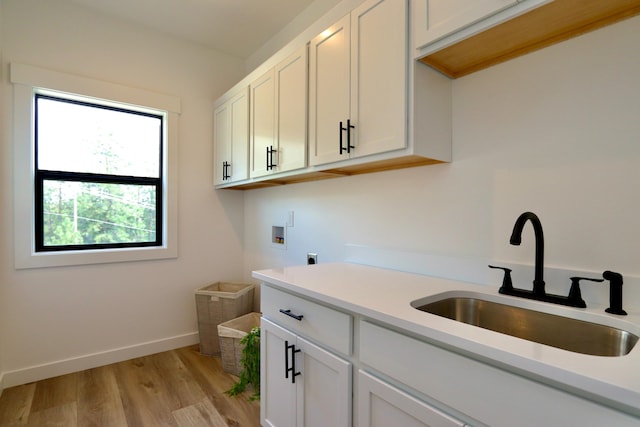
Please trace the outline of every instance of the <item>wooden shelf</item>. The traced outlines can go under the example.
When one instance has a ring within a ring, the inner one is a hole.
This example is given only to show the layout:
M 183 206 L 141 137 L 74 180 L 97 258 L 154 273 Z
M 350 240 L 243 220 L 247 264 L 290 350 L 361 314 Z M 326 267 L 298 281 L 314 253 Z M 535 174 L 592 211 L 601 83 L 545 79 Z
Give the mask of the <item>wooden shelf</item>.
M 420 59 L 424 63 L 452 78 L 457 78 L 551 45 L 640 14 L 640 0 L 556 0 L 529 12 L 498 25 Z
M 402 157 L 342 167 L 317 171 L 304 172 L 283 177 L 277 177 L 235 185 L 227 188 L 233 190 L 245 190 L 272 187 L 304 182 L 314 181 L 347 176 L 413 167 L 431 165 L 445 162 L 417 156 L 404 156 Z

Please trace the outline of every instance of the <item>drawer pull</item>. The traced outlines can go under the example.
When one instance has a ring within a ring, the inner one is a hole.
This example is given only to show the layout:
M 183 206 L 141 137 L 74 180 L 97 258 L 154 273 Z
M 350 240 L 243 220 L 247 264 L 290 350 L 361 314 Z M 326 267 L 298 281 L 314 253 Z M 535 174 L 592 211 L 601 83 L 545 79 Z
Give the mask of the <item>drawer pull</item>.
M 280 313 L 282 313 L 299 321 L 300 321 L 303 319 L 303 315 L 297 315 L 293 313 L 292 313 L 290 309 L 284 310 L 286 309 L 279 309 Z

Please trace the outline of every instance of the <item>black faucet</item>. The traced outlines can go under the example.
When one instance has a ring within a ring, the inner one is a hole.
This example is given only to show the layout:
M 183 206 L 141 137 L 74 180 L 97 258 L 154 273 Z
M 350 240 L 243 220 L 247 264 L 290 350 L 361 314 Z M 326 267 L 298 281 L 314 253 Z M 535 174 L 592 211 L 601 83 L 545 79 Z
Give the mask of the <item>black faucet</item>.
M 541 223 L 537 215 L 531 212 L 525 212 L 517 218 L 510 240 L 511 245 L 520 245 L 522 231 L 524 226 L 527 221 L 531 221 L 534 230 L 536 242 L 535 255 L 535 274 L 533 282 L 533 291 L 516 288 L 511 284 L 510 270 L 502 267 L 489 266 L 489 267 L 503 269 L 505 272 L 503 283 L 498 293 L 514 296 L 569 306 L 583 308 L 587 306 L 581 296 L 578 281 L 585 278 L 572 278 L 572 286 L 569 296 L 563 296 L 545 293 L 545 283 L 543 278 L 544 258 L 544 236 Z
M 532 291 L 513 287 L 510 268 L 488 265 L 491 268 L 504 270 L 503 282 L 498 293 L 580 308 L 586 308 L 586 303 L 582 298 L 579 283 L 582 279 L 596 282 L 602 282 L 607 279 L 610 283 L 610 307 L 604 311 L 622 316 L 627 314 L 622 308 L 622 289 L 623 279 L 620 273 L 609 271 L 603 272 L 603 279 L 596 279 L 584 277 L 571 277 L 571 288 L 568 296 L 555 295 L 546 293 L 543 276 L 544 262 L 544 236 L 541 223 L 537 215 L 531 212 L 526 212 L 517 217 L 510 240 L 511 245 L 520 245 L 522 232 L 526 222 L 531 221 L 534 230 L 536 242 L 535 255 L 535 273 Z
M 536 243 L 535 252 L 535 274 L 533 282 L 533 294 L 540 296 L 545 296 L 545 283 L 543 279 L 544 249 L 544 236 L 541 223 L 537 215 L 531 212 L 525 212 L 518 217 L 514 226 L 510 240 L 510 244 L 515 245 L 521 245 L 521 237 L 524 225 L 528 220 L 531 221 L 534 230 Z

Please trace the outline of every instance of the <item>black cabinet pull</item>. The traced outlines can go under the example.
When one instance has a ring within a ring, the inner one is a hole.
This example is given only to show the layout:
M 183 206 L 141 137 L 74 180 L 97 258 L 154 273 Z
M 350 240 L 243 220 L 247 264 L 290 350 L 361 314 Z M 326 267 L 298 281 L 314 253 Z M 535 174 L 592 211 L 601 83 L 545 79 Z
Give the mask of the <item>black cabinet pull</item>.
M 297 315 L 292 313 L 290 309 L 284 310 L 286 309 L 280 309 L 279 312 L 295 319 L 301 322 L 304 316 L 302 315 Z
M 290 372 L 289 363 L 289 350 L 290 348 L 288 340 L 285 340 L 285 348 L 284 346 L 285 354 L 285 379 L 288 379 L 289 377 L 289 370 Z
M 277 150 L 272 147 L 274 146 L 271 146 L 271 152 L 270 163 L 271 169 L 272 169 L 278 165 L 276 164 L 278 163 L 274 162 L 273 154 L 278 152 L 277 151 Z
M 273 146 L 270 146 L 266 148 L 266 168 L 267 170 L 271 170 L 278 165 L 274 163 L 273 158 L 273 153 L 277 153 L 277 149 L 273 149 Z
M 289 372 L 291 372 L 291 380 L 292 384 L 295 384 L 295 377 L 302 374 L 300 372 L 296 372 L 295 363 L 295 354 L 302 351 L 299 349 L 295 349 L 295 344 L 289 345 L 289 341 L 285 340 L 285 378 L 288 379 L 289 377 Z M 289 366 L 289 350 L 291 350 L 291 366 Z
M 350 150 L 355 147 L 351 145 L 350 138 L 351 133 L 351 129 L 353 129 L 356 127 L 352 125 L 351 126 L 350 119 L 348 119 L 347 122 L 347 126 L 346 130 L 347 134 L 347 153 L 350 153 Z
M 351 145 L 350 138 L 351 133 L 351 129 L 355 129 L 355 126 L 351 125 L 350 120 L 351 119 L 347 119 L 347 128 L 343 127 L 343 121 L 339 122 L 339 141 L 340 154 L 341 156 L 345 151 L 350 154 L 350 150 L 355 147 Z M 345 130 L 347 133 L 347 142 L 346 149 L 343 145 L 343 133 Z
M 228 179 L 232 176 L 229 173 L 230 162 L 224 161 L 223 164 L 223 170 L 222 177 L 223 181 Z
M 270 167 L 270 147 L 266 147 L 266 169 L 268 170 L 272 169 Z

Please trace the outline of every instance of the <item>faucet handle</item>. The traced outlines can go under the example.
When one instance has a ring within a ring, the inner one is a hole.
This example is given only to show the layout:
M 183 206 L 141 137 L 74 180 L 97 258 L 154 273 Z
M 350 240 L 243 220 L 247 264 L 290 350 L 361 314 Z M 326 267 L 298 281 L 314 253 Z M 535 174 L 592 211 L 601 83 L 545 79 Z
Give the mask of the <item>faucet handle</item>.
M 568 297 L 569 300 L 572 301 L 572 306 L 583 308 L 586 308 L 586 302 L 582 299 L 581 292 L 579 284 L 580 280 L 587 280 L 595 282 L 603 282 L 603 279 L 596 279 L 584 277 L 570 277 L 571 282 L 571 286 Z
M 511 290 L 513 289 L 511 274 L 512 269 L 504 267 L 489 265 L 487 266 L 493 269 L 499 269 L 504 271 L 503 283 L 499 290 L 500 293 L 504 293 L 504 291 Z

